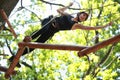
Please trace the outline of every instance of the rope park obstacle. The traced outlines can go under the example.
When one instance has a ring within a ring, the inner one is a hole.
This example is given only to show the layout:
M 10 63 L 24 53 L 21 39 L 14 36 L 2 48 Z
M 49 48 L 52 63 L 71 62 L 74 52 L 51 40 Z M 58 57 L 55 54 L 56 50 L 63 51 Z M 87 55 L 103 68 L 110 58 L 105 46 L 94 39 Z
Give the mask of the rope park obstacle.
M 13 60 L 13 61 L 10 65 L 5 74 L 5 78 L 9 78 L 14 72 L 14 68 L 15 68 L 19 60 L 19 59 L 21 56 L 25 48 L 25 47 L 32 48 L 48 49 L 50 49 L 54 50 L 52 49 L 57 50 L 66 50 L 75 51 L 79 51 L 78 54 L 79 57 L 82 57 L 87 55 L 88 54 L 93 53 L 91 52 L 96 52 L 98 50 L 111 44 L 112 44 L 116 43 L 120 41 L 120 34 L 118 35 L 117 35 L 101 42 L 95 45 L 90 47 L 86 46 L 82 46 L 70 45 L 63 45 L 57 44 L 59 45 L 55 44 L 49 44 L 43 43 L 29 42 L 31 41 L 29 36 L 27 36 L 25 37 L 23 42 L 20 42 L 18 43 L 19 49 Z
M 90 52 L 94 52 L 104 47 L 110 45 L 108 44 L 113 44 L 119 42 L 120 40 L 120 35 L 118 35 L 116 36 L 111 38 L 95 45 L 90 47 L 86 46 L 81 46 L 71 45 L 67 45 L 53 44 L 38 43 L 29 42 L 29 40 L 25 42 L 22 42 L 18 43 L 19 49 L 13 60 L 14 61 L 10 64 L 9 68 L 0 67 L 1 72 L 3 70 L 4 73 L 5 71 L 5 78 L 8 78 L 12 75 L 16 74 L 16 70 L 15 72 L 14 69 L 18 62 L 20 57 L 21 57 L 21 56 L 23 52 L 25 47 L 34 48 L 46 49 L 63 50 L 78 51 L 79 51 L 78 54 L 79 57 L 82 57 L 86 55 L 92 53 Z M 2 10 L 0 10 L 1 14 L 2 14 L 4 19 L 7 23 L 9 25 L 10 29 L 13 34 L 14 37 L 16 37 L 15 31 L 13 30 L 10 23 L 5 15 L 5 12 Z M 26 36 L 25 38 L 27 38 Z
M 42 49 L 61 50 L 77 51 L 78 51 L 78 56 L 80 57 L 87 56 L 85 55 L 89 54 L 93 52 L 96 52 L 98 50 L 111 44 L 112 44 L 116 43 L 120 41 L 120 35 L 118 35 L 113 37 L 109 39 L 108 39 L 96 44 L 97 45 L 92 46 L 88 47 L 90 46 L 85 46 L 71 45 L 55 44 L 51 44 L 41 43 L 31 42 L 30 37 L 28 36 L 25 37 L 23 41 L 24 42 L 19 42 L 18 45 L 19 49 L 13 60 L 14 61 L 10 64 L 9 68 L 4 68 L 5 70 L 4 69 L 5 74 L 5 78 L 9 78 L 11 75 L 15 75 L 17 73 L 14 69 L 19 61 L 20 58 L 23 52 L 26 47 L 31 48 L 38 48 Z M 11 28 L 10 27 L 12 34 L 13 32 L 14 37 L 17 37 L 13 29 Z M 9 21 L 5 18 L 5 19 L 9 25 L 10 25 Z M 116 20 L 120 19 L 120 17 L 116 19 Z M 53 19 L 56 17 L 51 18 Z M 47 25 L 49 23 L 48 21 Z M 52 21 L 51 19 L 50 21 Z

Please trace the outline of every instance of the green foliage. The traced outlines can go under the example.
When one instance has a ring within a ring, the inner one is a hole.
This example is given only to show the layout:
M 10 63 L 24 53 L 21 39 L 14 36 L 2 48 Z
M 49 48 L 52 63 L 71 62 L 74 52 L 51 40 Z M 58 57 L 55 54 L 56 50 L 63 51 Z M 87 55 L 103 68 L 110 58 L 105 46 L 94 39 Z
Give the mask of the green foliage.
M 105 60 L 107 61 L 105 61 L 100 64 L 99 64 L 101 60 L 103 60 L 109 49 L 111 45 L 101 49 L 95 52 L 88 55 L 88 57 L 84 56 L 85 57 L 79 58 L 77 55 L 77 51 L 70 51 L 54 50 L 36 49 L 30 54 L 25 55 L 25 56 L 20 58 L 20 63 L 23 61 L 29 64 L 32 68 L 32 69 L 22 64 L 22 67 L 18 69 L 17 67 L 16 70 L 18 71 L 17 75 L 13 76 L 12 75 L 12 80 L 78 80 L 82 79 L 87 80 L 99 80 L 100 78 L 103 80 L 114 80 L 120 76 L 120 72 L 118 70 L 120 67 L 120 61 L 116 56 L 116 54 L 119 54 L 119 50 L 120 44 L 118 43 L 113 50 L 112 50 L 110 55 Z M 8 53 L 2 48 L 6 48 L 6 38 L 13 53 L 16 54 L 18 48 L 17 43 L 22 41 L 24 37 L 24 36 L 32 34 L 35 31 L 41 29 L 40 22 L 41 24 L 40 19 L 44 18 L 47 15 L 51 14 L 51 13 L 47 11 L 49 7 L 47 4 L 42 2 L 42 0 L 30 0 L 30 5 L 24 6 L 27 8 L 20 9 L 22 10 L 16 12 L 11 18 L 10 16 L 10 20 L 18 36 L 16 40 L 9 31 L 1 31 L 0 38 L 0 47 L 1 45 L 0 51 L 1 55 L 4 51 L 6 55 Z M 83 24 L 89 26 L 96 26 L 105 25 L 111 21 L 114 21 L 113 25 L 104 29 L 98 30 L 99 34 L 99 42 L 100 42 L 107 39 L 120 33 L 120 28 L 119 30 L 120 24 L 120 20 L 115 20 L 118 18 L 120 11 L 120 7 L 119 0 L 81 0 L 79 1 L 78 1 L 81 7 L 81 9 L 85 9 L 82 11 L 87 11 L 91 15 L 88 20 L 79 24 Z M 47 41 L 46 43 L 55 44 L 67 44 L 76 45 L 93 46 L 95 42 L 96 36 L 95 31 L 75 30 L 71 31 L 61 31 L 55 34 L 53 38 Z M 4 73 L 0 73 L 0 80 L 6 80 L 4 77 Z M 98 17 L 100 11 L 103 11 L 102 12 L 99 18 Z M 55 6 L 51 7 L 51 12 L 53 12 L 52 8 Z M 8 57 L 3 57 L 7 60 Z M 3 58 L 0 57 L 1 62 Z M 56 1 L 58 0 L 55 0 L 52 2 Z M 69 3 L 69 1 L 66 2 Z M 74 9 L 73 12 L 74 14 Z
M 114 0 L 114 2 L 116 2 L 120 4 L 120 0 Z
M 114 80 L 117 75 L 116 72 L 112 72 L 112 70 L 110 69 L 108 70 L 106 70 L 100 73 L 99 75 L 103 76 L 103 80 L 109 80 L 107 79 L 111 80 Z M 110 74 L 110 75 L 109 76 L 109 74 Z

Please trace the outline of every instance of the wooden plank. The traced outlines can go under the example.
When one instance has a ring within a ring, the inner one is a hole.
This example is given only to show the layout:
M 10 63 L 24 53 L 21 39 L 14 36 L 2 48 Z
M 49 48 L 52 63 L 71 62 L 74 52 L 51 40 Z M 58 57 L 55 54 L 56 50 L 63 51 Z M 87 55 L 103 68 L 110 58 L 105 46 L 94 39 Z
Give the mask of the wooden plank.
M 91 47 L 86 48 L 78 52 L 78 56 L 81 57 L 85 55 L 92 53 L 90 52 L 95 52 L 100 49 L 109 45 L 112 44 L 116 43 L 120 41 L 120 35 L 116 35 L 118 36 L 115 36 L 109 39 L 103 41 Z
M 30 48 L 35 48 L 46 49 L 59 50 L 66 50 L 75 51 L 79 51 L 83 49 L 88 48 L 88 46 L 84 46 L 72 45 L 58 44 L 48 44 L 44 43 L 30 42 L 22 42 L 18 43 L 18 46 L 21 47 L 25 47 L 26 46 Z
M 10 65 L 6 73 L 5 74 L 5 78 L 9 78 L 12 73 L 13 73 L 14 69 L 18 62 L 20 57 L 22 54 L 24 50 L 24 47 L 23 47 L 21 48 L 20 48 L 14 58 L 12 63 Z

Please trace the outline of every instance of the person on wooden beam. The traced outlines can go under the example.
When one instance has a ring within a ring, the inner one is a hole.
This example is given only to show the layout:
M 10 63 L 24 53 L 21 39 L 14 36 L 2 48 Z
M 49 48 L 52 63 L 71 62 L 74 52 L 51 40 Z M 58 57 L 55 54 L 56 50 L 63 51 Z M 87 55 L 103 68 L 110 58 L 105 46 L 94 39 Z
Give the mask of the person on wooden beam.
M 33 32 L 31 36 L 29 36 L 33 39 L 37 39 L 36 38 L 38 39 L 34 42 L 44 43 L 49 39 L 54 36 L 54 34 L 60 31 L 65 30 L 74 30 L 78 29 L 89 30 L 95 30 L 104 28 L 110 25 L 112 25 L 112 22 L 108 23 L 107 25 L 101 26 L 92 27 L 90 26 L 85 26 L 81 24 L 78 23 L 81 22 L 82 22 L 87 20 L 89 15 L 87 14 L 89 13 L 83 12 L 78 12 L 76 16 L 77 17 L 74 17 L 68 13 L 65 12 L 65 10 L 69 8 L 69 7 L 73 5 L 73 3 L 70 3 L 69 5 L 62 8 L 57 9 L 57 12 L 61 15 L 58 17 L 56 17 L 53 19 L 53 16 L 49 16 L 49 17 L 44 19 L 42 22 L 42 26 L 43 26 L 40 30 Z M 22 55 L 24 55 L 34 50 L 35 49 L 31 49 L 31 47 L 29 50 L 26 48 L 23 53 Z M 13 55 L 9 60 L 12 61 L 14 57 Z M 17 67 L 19 65 L 18 63 Z M 51 21 L 52 18 L 53 20 Z

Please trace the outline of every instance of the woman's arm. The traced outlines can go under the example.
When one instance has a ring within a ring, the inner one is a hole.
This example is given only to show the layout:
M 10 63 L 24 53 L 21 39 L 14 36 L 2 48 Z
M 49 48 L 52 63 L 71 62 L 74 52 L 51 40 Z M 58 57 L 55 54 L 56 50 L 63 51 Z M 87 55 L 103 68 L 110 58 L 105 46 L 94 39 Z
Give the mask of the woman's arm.
M 69 7 L 73 5 L 73 3 L 70 3 L 69 5 L 59 9 L 57 9 L 57 12 L 61 15 L 67 15 L 69 14 L 64 12 L 64 11 L 69 8 Z
M 95 30 L 104 28 L 113 24 L 112 23 L 111 21 L 109 24 L 102 26 L 93 27 L 81 25 L 82 24 L 77 24 L 77 23 L 73 25 L 72 29 L 71 30 L 79 29 L 88 30 Z

